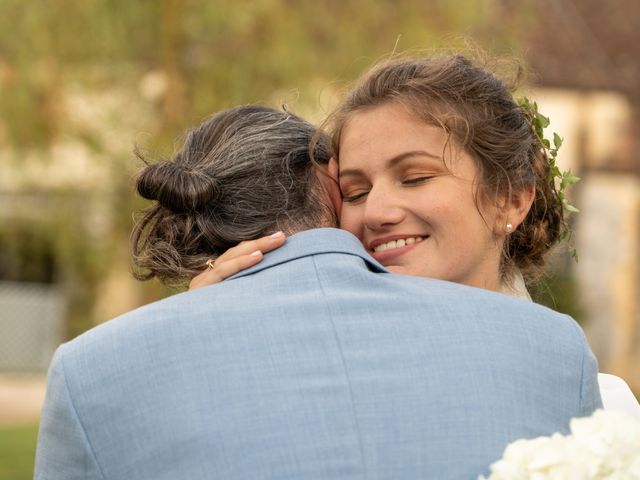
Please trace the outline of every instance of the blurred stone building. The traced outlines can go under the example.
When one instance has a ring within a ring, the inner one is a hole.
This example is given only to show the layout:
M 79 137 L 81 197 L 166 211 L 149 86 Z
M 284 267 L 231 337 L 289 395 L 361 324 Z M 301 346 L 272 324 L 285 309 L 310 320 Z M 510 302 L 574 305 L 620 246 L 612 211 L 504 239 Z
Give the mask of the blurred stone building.
M 606 2 L 595 0 L 542 0 L 529 5 L 538 21 L 523 34 L 526 55 L 535 74 L 543 109 L 552 118 L 553 126 L 559 125 L 566 142 L 561 153 L 562 159 L 583 180 L 575 187 L 574 202 L 582 211 L 575 217 L 576 239 L 580 260 L 573 268 L 578 285 L 585 318 L 584 325 L 603 372 L 615 373 L 624 377 L 636 392 L 640 392 L 640 34 L 640 2 L 633 0 L 614 0 Z M 503 1 L 503 15 L 508 15 L 509 8 L 518 8 L 519 2 Z
M 583 179 L 572 190 L 572 202 L 582 210 L 572 217 L 579 262 L 565 262 L 577 282 L 578 301 L 582 310 L 582 322 L 600 364 L 600 371 L 621 375 L 638 391 L 640 376 L 640 321 L 638 307 L 640 268 L 640 179 L 637 174 L 621 170 L 614 160 L 628 144 L 627 137 L 632 119 L 631 107 L 625 96 L 615 92 L 598 90 L 585 92 L 566 89 L 538 89 L 534 95 L 544 113 L 551 117 L 553 130 L 565 138 L 559 159 L 562 169 L 569 168 Z
M 57 131 L 42 145 L 18 145 L 8 140 L 7 130 L 13 127 L 10 116 L 0 118 L 0 371 L 44 372 L 58 344 L 105 320 L 150 301 L 154 295 L 132 277 L 127 240 L 133 208 L 131 179 L 139 165 L 132 150 L 144 135 L 141 130 L 155 126 L 154 100 L 161 88 L 157 79 L 141 71 L 133 85 L 123 82 L 106 90 L 98 86 L 70 82 L 56 85 L 55 98 L 55 124 Z M 0 76 L 0 95 L 7 94 L 6 85 L 11 82 L 11 71 Z

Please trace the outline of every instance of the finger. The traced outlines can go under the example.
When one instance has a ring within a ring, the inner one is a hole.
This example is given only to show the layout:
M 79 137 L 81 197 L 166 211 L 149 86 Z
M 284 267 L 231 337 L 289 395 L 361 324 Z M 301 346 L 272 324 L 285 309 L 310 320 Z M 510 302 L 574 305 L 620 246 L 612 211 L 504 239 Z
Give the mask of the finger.
M 221 282 L 225 279 L 260 262 L 264 256 L 261 251 L 257 250 L 248 255 L 244 255 L 224 261 L 217 260 L 214 267 L 206 270 L 192 279 L 189 285 L 189 290 L 192 290 Z
M 255 250 L 259 250 L 263 253 L 266 253 L 270 251 L 280 247 L 285 243 L 286 237 L 282 230 L 271 235 L 263 237 L 257 240 L 258 244 L 258 248 Z
M 206 282 L 207 274 L 210 270 L 208 269 L 202 272 L 194 277 L 193 277 L 189 283 L 189 290 L 192 290 L 201 286 Z
M 281 246 L 284 242 L 286 238 L 283 232 L 279 231 L 271 235 L 262 237 L 255 240 L 243 241 L 236 246 L 228 250 L 217 259 L 216 263 L 223 261 L 227 261 L 231 259 L 250 254 L 258 250 L 265 253 Z

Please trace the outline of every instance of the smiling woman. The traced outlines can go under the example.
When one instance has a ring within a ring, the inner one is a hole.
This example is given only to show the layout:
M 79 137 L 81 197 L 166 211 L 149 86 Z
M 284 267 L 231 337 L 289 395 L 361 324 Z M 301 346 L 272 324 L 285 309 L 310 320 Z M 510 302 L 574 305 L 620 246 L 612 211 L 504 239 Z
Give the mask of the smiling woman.
M 544 256 L 560 238 L 563 210 L 550 175 L 550 163 L 524 111 L 514 100 L 506 84 L 460 55 L 388 62 L 371 70 L 349 94 L 327 121 L 340 167 L 340 185 L 343 195 L 341 227 L 355 234 L 374 257 L 393 272 L 438 278 L 492 290 L 508 290 L 522 279 L 521 270 L 531 276 L 544 262 Z
M 350 119 L 341 136 L 340 155 L 340 185 L 343 196 L 341 227 L 356 235 L 375 258 L 392 272 L 437 278 L 493 290 L 500 289 L 500 263 L 505 223 L 520 224 L 533 199 L 531 189 L 524 190 L 502 209 L 490 204 L 477 206 L 478 170 L 470 154 L 451 142 L 447 133 L 442 128 L 424 123 L 402 104 L 391 103 L 357 113 Z

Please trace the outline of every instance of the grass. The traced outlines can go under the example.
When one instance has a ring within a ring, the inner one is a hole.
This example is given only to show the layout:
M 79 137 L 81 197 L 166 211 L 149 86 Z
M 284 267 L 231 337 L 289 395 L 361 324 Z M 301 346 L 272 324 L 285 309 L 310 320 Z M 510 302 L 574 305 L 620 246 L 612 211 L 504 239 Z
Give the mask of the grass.
M 34 462 L 37 439 L 38 425 L 25 425 L 27 426 L 5 427 L 0 427 L 0 479 L 23 480 L 29 480 L 33 479 Z

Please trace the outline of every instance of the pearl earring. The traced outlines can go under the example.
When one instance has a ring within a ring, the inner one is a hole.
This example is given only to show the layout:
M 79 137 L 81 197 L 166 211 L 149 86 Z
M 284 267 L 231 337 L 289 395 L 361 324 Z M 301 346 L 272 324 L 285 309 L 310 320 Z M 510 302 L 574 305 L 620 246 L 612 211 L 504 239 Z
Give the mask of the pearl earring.
M 511 233 L 513 229 L 513 225 L 511 223 L 507 223 L 505 227 L 505 229 L 507 233 Z

